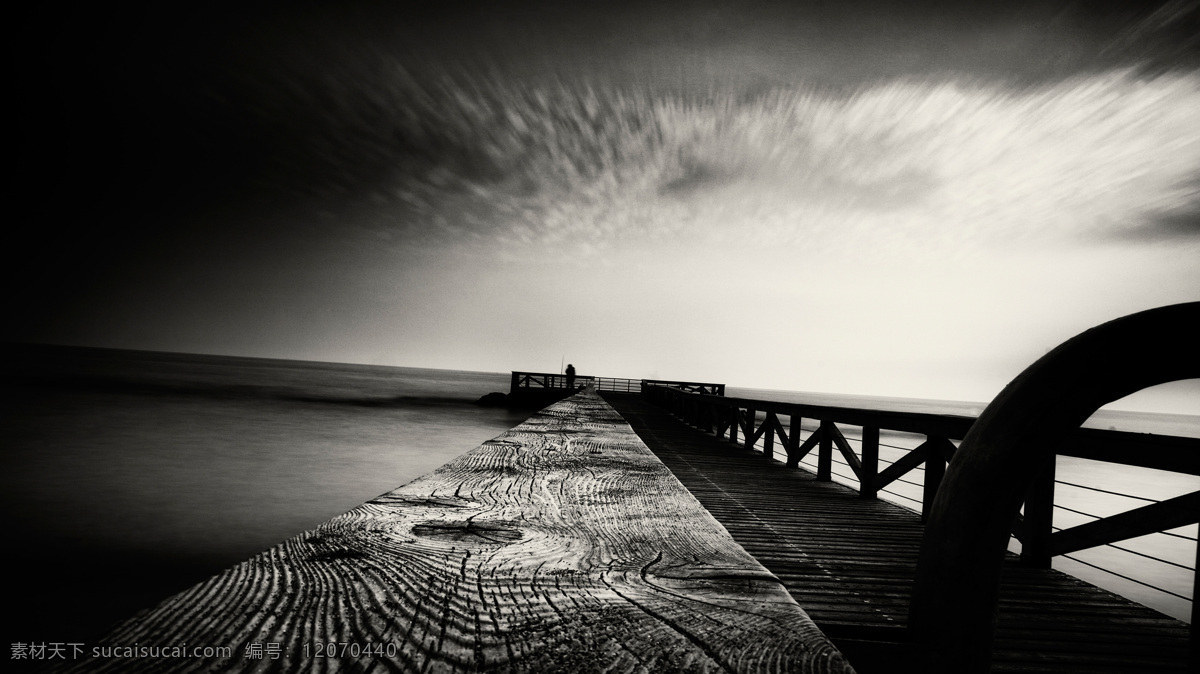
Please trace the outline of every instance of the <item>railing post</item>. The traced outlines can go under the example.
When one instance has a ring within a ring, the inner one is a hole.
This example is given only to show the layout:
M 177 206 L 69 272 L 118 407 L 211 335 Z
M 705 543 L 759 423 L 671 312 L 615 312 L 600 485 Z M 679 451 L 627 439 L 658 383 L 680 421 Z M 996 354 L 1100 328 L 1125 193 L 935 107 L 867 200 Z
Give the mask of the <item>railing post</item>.
M 732 444 L 738 444 L 738 432 L 740 424 L 740 408 L 733 406 L 730 409 L 730 425 L 729 442 Z
M 749 407 L 746 412 L 746 425 L 744 429 L 745 437 L 745 447 L 750 450 L 754 450 L 754 439 L 757 411 Z
M 927 436 L 930 448 L 926 459 L 925 466 L 921 518 L 923 523 L 928 518 L 945 473 L 946 463 L 940 451 L 943 444 L 949 441 L 945 437 Z
M 1028 490 L 1024 503 L 1024 537 L 1021 548 L 1020 559 L 1022 565 L 1038 568 L 1051 568 L 1051 556 L 1049 552 L 1049 540 L 1052 533 L 1055 471 L 1056 465 L 1055 457 L 1051 456 L 1042 467 L 1038 469 Z
M 789 425 L 787 445 L 787 466 L 790 468 L 797 468 L 799 463 L 800 434 L 802 421 L 802 416 L 793 413 L 789 415 Z
M 878 473 L 879 444 L 880 430 L 879 426 L 863 426 L 862 431 L 860 497 L 866 499 L 875 499 L 877 494 L 874 484 L 874 480 Z
M 832 462 L 833 432 L 829 427 L 833 425 L 830 421 L 822 420 L 820 423 L 821 436 L 819 446 L 817 473 L 816 479 L 820 481 L 832 481 Z
M 769 460 L 773 458 L 773 449 L 775 433 L 775 423 L 777 423 L 774 413 L 768 412 L 763 424 L 768 427 L 764 434 L 764 445 L 763 452 L 764 458 Z
M 519 386 L 519 372 L 513 371 L 511 375 L 510 390 L 510 394 L 514 393 L 518 390 Z
M 713 433 L 713 407 L 705 401 L 698 405 L 700 409 L 700 421 L 699 426 L 702 431 L 706 433 Z

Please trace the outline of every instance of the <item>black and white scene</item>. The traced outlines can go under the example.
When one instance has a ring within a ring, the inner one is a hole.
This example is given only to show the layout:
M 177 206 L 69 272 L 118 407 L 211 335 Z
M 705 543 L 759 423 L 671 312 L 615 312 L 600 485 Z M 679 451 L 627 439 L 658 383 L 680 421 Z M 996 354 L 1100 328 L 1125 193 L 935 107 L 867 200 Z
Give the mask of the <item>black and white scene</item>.
M 23 5 L 10 16 L 10 223 L 3 258 L 0 502 L 9 528 L 5 670 L 61 672 L 1146 672 L 1200 671 L 1195 601 L 1200 491 L 1200 0 L 917 0 L 618 0 L 609 3 L 386 0 L 149 3 L 134 1 Z

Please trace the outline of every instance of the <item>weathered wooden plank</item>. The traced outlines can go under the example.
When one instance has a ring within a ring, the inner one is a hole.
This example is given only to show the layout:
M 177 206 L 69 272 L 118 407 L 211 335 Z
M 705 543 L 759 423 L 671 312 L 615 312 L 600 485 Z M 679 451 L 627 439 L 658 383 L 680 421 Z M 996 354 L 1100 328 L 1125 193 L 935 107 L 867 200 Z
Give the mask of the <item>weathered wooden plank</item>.
M 528 671 L 850 672 L 850 667 L 773 575 L 741 548 L 603 400 L 590 390 L 547 408 L 521 425 L 436 470 L 204 582 L 120 626 L 103 641 L 107 644 L 233 646 L 233 658 L 90 660 L 77 667 L 87 671 L 209 671 L 310 670 L 475 672 L 487 670 Z M 279 659 L 246 659 L 248 644 L 279 644 Z M 334 643 L 356 645 L 335 659 L 313 657 L 317 646 Z

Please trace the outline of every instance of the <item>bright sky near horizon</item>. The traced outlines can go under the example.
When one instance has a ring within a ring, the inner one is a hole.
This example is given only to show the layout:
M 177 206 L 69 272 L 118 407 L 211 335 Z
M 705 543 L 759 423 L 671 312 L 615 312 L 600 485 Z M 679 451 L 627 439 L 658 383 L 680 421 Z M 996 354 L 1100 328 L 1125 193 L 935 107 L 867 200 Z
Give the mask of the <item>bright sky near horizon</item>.
M 1082 330 L 1131 312 L 1200 298 L 1200 9 L 1197 2 L 963 4 L 781 3 L 707 1 L 583 7 L 528 3 L 517 9 L 454 3 L 436 11 L 403 2 L 279 11 L 141 10 L 103 18 L 108 32 L 91 29 L 91 19 L 29 16 L 23 38 L 49 56 L 27 59 L 22 110 L 35 138 L 23 149 L 28 197 L 42 201 L 36 246 L 13 255 L 34 260 L 34 278 L 13 279 L 8 339 L 114 347 L 493 371 L 557 371 L 564 359 L 588 374 L 720 381 L 739 386 L 871 395 L 987 401 L 1036 357 Z M 1194 380 L 1144 395 L 1143 408 L 1200 415 L 1200 388 Z

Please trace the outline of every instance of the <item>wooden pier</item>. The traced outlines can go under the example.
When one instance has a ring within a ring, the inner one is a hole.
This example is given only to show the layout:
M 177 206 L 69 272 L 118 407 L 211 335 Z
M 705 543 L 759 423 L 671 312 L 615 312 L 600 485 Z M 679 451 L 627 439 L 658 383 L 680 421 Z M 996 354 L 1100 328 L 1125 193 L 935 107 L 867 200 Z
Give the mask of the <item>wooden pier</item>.
M 280 545 L 170 599 L 113 631 L 99 648 L 170 648 L 185 645 L 233 649 L 197 657 L 90 657 L 62 663 L 69 672 L 311 671 L 398 672 L 852 672 L 851 668 L 774 576 L 742 549 L 598 395 L 590 389 L 538 412 L 524 423 L 433 472 Z
M 748 552 L 781 579 L 791 594 L 860 673 L 921 671 L 906 632 L 911 592 L 924 527 L 919 513 L 881 500 L 862 498 L 859 491 L 764 457 L 764 453 L 689 426 L 665 410 L 634 396 L 605 396 L 667 466 Z M 1000 610 L 992 672 L 1148 673 L 1188 671 L 1189 625 L 1052 569 L 1022 566 L 1017 556 L 1010 555 L 1005 565 L 1000 594 Z
M 536 388 L 570 396 L 533 415 L 528 421 L 434 471 L 198 585 L 119 626 L 100 647 L 224 647 L 206 656 L 84 658 L 62 664 L 65 671 L 635 672 L 923 672 L 1138 673 L 1200 670 L 1200 640 L 1189 625 L 1049 568 L 1052 556 L 1200 522 L 1200 490 L 1061 531 L 1052 528 L 1055 453 L 1200 475 L 1200 440 L 1077 429 L 1098 406 L 1149 385 L 1200 375 L 1200 360 L 1188 332 L 1200 319 L 1200 303 L 1149 311 L 1090 330 L 1050 352 L 1010 384 L 977 419 L 727 398 L 719 384 L 611 379 L 601 398 L 598 378 L 513 372 L 513 390 Z M 878 500 L 879 489 L 924 464 L 922 513 Z M 880 430 L 923 434 L 925 442 L 880 471 Z M 830 481 L 835 450 L 855 474 L 857 489 Z M 1021 556 L 1003 553 L 1012 533 L 1023 543 Z M 843 431 L 849 425 L 862 431 L 857 453 Z M 810 451 L 817 456 L 815 473 L 797 468 Z M 776 439 L 786 461 L 774 460 Z

